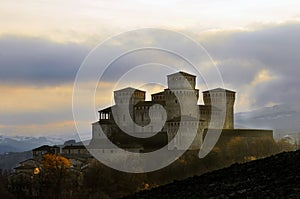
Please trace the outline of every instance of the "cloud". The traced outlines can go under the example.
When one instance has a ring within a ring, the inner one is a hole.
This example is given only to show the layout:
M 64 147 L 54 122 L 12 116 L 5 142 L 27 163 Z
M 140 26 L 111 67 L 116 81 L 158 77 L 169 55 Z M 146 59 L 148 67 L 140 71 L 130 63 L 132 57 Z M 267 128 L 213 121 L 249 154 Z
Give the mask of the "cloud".
M 1 1 L 0 14 L 0 24 L 1 26 L 0 35 L 7 34 L 15 34 L 31 36 L 40 36 L 62 42 L 68 41 L 79 42 L 83 42 L 92 35 L 107 36 L 129 30 L 144 27 L 161 27 L 184 30 L 193 26 L 193 31 L 197 32 L 213 28 L 228 29 L 239 27 L 246 27 L 253 23 L 282 21 L 299 18 L 299 1 L 295 0 L 286 1 L 274 0 L 266 0 L 262 1 L 256 0 L 247 0 L 241 1 L 237 0 L 223 1 L 203 1 L 205 0 L 190 1 L 175 0 L 155 1 L 133 0 L 129 2 L 96 0 L 76 1 L 69 0 L 59 1 L 38 1 L 28 0 L 24 3 L 17 0 Z
M 65 84 L 67 85 L 49 86 L 40 87 L 36 86 L 21 85 L 5 86 L 0 86 L 0 90 L 3 92 L 1 96 L 1 103 L 0 112 L 21 113 L 30 111 L 35 112 L 51 111 L 54 107 L 57 110 L 66 107 L 70 106 L 71 97 L 72 93 L 72 84 Z
M 219 42 L 210 42 L 214 37 L 218 38 L 218 34 L 214 34 L 212 38 L 204 43 L 208 51 L 217 62 L 226 85 L 238 91 L 238 95 L 246 96 L 255 100 L 246 100 L 250 103 L 248 107 L 238 107 L 241 109 L 251 109 L 260 107 L 272 103 L 297 103 L 300 98 L 300 93 L 297 91 L 300 84 L 299 73 L 300 75 L 300 66 L 299 68 L 300 58 L 299 54 L 300 42 L 299 38 L 300 32 L 300 23 L 282 23 L 284 24 L 262 27 L 254 31 L 246 31 L 227 34 L 225 38 L 221 31 Z
M 1 128 L 0 133 L 28 134 L 41 132 L 49 134 L 57 132 L 64 134 L 74 130 L 74 124 L 67 123 L 65 129 L 62 121 L 72 121 L 72 94 L 73 84 L 77 70 L 90 49 L 85 45 L 56 43 L 41 39 L 9 37 L 0 37 L 0 77 L 1 103 L 0 110 Z M 294 23 L 288 23 L 264 27 L 254 31 L 239 31 L 224 35 L 222 32 L 212 34 L 203 44 L 219 67 L 226 87 L 237 91 L 236 110 L 241 111 L 257 108 L 271 104 L 285 103 L 296 104 L 300 99 L 300 94 L 298 90 L 300 69 L 300 59 L 298 55 L 300 44 L 298 37 L 300 33 L 300 24 Z M 105 93 L 112 93 L 112 89 L 124 87 L 129 83 L 133 86 L 142 85 L 151 82 L 158 82 L 163 88 L 166 84 L 166 75 L 174 71 L 164 67 L 153 64 L 145 65 L 145 69 L 137 69 L 123 75 L 131 66 L 141 66 L 154 60 L 167 65 L 183 67 L 183 63 L 178 57 L 156 51 L 143 50 L 117 60 L 106 74 L 103 86 Z M 102 91 L 97 90 L 95 103 L 96 108 L 102 108 L 111 105 L 111 95 L 104 95 Z M 206 67 L 207 59 L 203 60 L 187 45 L 183 45 L 180 50 L 188 53 L 193 59 L 197 60 Z M 155 34 L 153 40 L 146 40 L 146 44 L 165 42 L 169 47 L 179 47 L 174 44 L 170 43 L 171 39 L 166 38 L 162 40 Z M 104 57 L 118 52 L 120 45 L 116 44 L 104 49 Z M 198 87 L 204 88 L 206 86 L 198 80 Z M 89 82 L 87 78 L 85 84 L 94 85 L 98 82 Z M 84 112 L 86 106 L 82 103 L 80 109 Z M 126 47 L 134 44 L 126 41 Z M 118 79 L 123 80 L 115 84 Z M 94 121 L 81 121 L 89 123 Z
M 62 44 L 36 38 L 26 38 L 10 36 L 0 37 L 0 71 L 1 69 L 0 78 L 0 83 L 11 84 L 27 84 L 40 86 L 47 85 L 55 85 L 74 81 L 77 70 L 85 57 L 89 51 L 88 47 L 82 45 L 72 44 Z
M 37 136 L 52 136 L 59 137 L 67 139 L 69 139 L 75 135 L 76 135 L 76 129 L 73 121 L 71 119 L 70 121 L 50 122 L 43 124 L 35 123 L 37 124 L 32 124 L 12 125 L 0 125 L 0 135 L 4 134 L 7 135 L 12 135 L 12 136 L 16 135 Z
M 251 82 L 251 86 L 252 86 L 256 87 L 255 86 L 263 83 L 272 81 L 273 80 L 277 78 L 271 74 L 270 75 L 270 71 L 265 69 L 263 69 L 259 71 L 255 77 L 252 83 Z

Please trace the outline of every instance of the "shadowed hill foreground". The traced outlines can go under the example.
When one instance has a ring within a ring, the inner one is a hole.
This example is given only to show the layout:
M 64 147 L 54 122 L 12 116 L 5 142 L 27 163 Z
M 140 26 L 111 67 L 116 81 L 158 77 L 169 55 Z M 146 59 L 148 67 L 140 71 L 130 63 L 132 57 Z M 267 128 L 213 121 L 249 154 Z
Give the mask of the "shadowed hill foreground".
M 254 198 L 264 198 L 268 197 L 273 198 L 300 198 L 300 150 L 293 152 L 286 152 L 266 158 L 242 164 L 235 164 L 227 168 L 215 171 L 199 176 L 197 176 L 180 181 L 176 181 L 170 184 L 137 193 L 134 195 L 126 197 L 127 198 L 198 198 L 243 198 L 247 197 Z

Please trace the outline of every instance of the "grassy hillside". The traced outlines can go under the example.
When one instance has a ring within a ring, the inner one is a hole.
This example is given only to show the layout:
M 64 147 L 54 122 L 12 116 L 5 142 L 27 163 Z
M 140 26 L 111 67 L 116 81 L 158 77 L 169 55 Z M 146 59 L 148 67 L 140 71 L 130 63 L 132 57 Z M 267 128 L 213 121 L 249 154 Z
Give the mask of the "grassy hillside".
M 180 181 L 176 181 L 170 184 L 137 193 L 135 195 L 127 197 L 128 198 L 180 198 L 248 198 L 246 197 L 255 198 L 300 198 L 300 175 L 300 150 L 292 152 L 286 152 L 266 158 L 242 164 L 235 164 L 227 168 L 208 173 L 201 176 L 197 176 Z

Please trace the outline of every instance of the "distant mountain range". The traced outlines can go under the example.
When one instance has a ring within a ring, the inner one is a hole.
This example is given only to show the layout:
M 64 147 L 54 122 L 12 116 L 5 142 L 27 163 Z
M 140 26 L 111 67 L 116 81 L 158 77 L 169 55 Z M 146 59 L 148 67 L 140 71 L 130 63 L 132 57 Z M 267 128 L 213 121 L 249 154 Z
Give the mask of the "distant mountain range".
M 18 136 L 8 136 L 0 135 L 0 154 L 6 153 L 9 152 L 18 152 L 29 151 L 33 149 L 42 145 L 59 145 L 63 144 L 65 140 L 62 138 L 42 137 L 38 137 Z
M 235 114 L 235 128 L 244 128 L 267 129 L 274 129 L 274 137 L 281 137 L 287 134 L 291 134 L 300 133 L 300 108 L 285 104 L 280 105 L 276 105 L 271 107 L 266 107 L 256 110 L 248 112 L 241 112 Z M 67 138 L 40 137 L 18 136 L 12 136 L 0 135 L 0 154 L 11 152 L 18 152 L 29 151 L 33 149 L 42 145 L 63 145 Z M 77 140 L 75 135 L 74 139 L 75 138 Z
M 256 110 L 248 112 L 241 112 L 235 114 L 235 128 L 254 128 L 273 129 L 275 137 L 284 135 L 285 134 L 294 134 L 300 132 L 300 112 L 299 108 L 294 106 L 285 104 L 277 105 L 270 107 L 266 107 Z

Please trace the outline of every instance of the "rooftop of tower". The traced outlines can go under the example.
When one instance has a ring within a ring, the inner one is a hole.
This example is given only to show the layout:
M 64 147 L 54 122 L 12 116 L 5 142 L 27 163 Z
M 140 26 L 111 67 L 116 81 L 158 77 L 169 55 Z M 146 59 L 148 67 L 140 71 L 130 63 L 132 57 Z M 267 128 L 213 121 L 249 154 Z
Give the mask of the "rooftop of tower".
M 207 90 L 202 92 L 202 93 L 215 92 L 224 92 L 225 91 L 226 92 L 235 93 L 237 92 L 229 90 L 222 88 L 214 88 L 216 89 Z
M 188 76 L 195 77 L 197 76 L 181 71 L 179 71 L 179 72 L 168 75 L 167 74 L 168 78 L 170 76 Z
M 151 96 L 162 95 L 164 94 L 164 91 L 162 91 L 160 92 L 151 94 Z
M 130 87 L 125 87 L 127 88 L 120 89 L 113 92 L 137 92 L 135 91 L 143 92 L 147 92 L 145 91 Z

